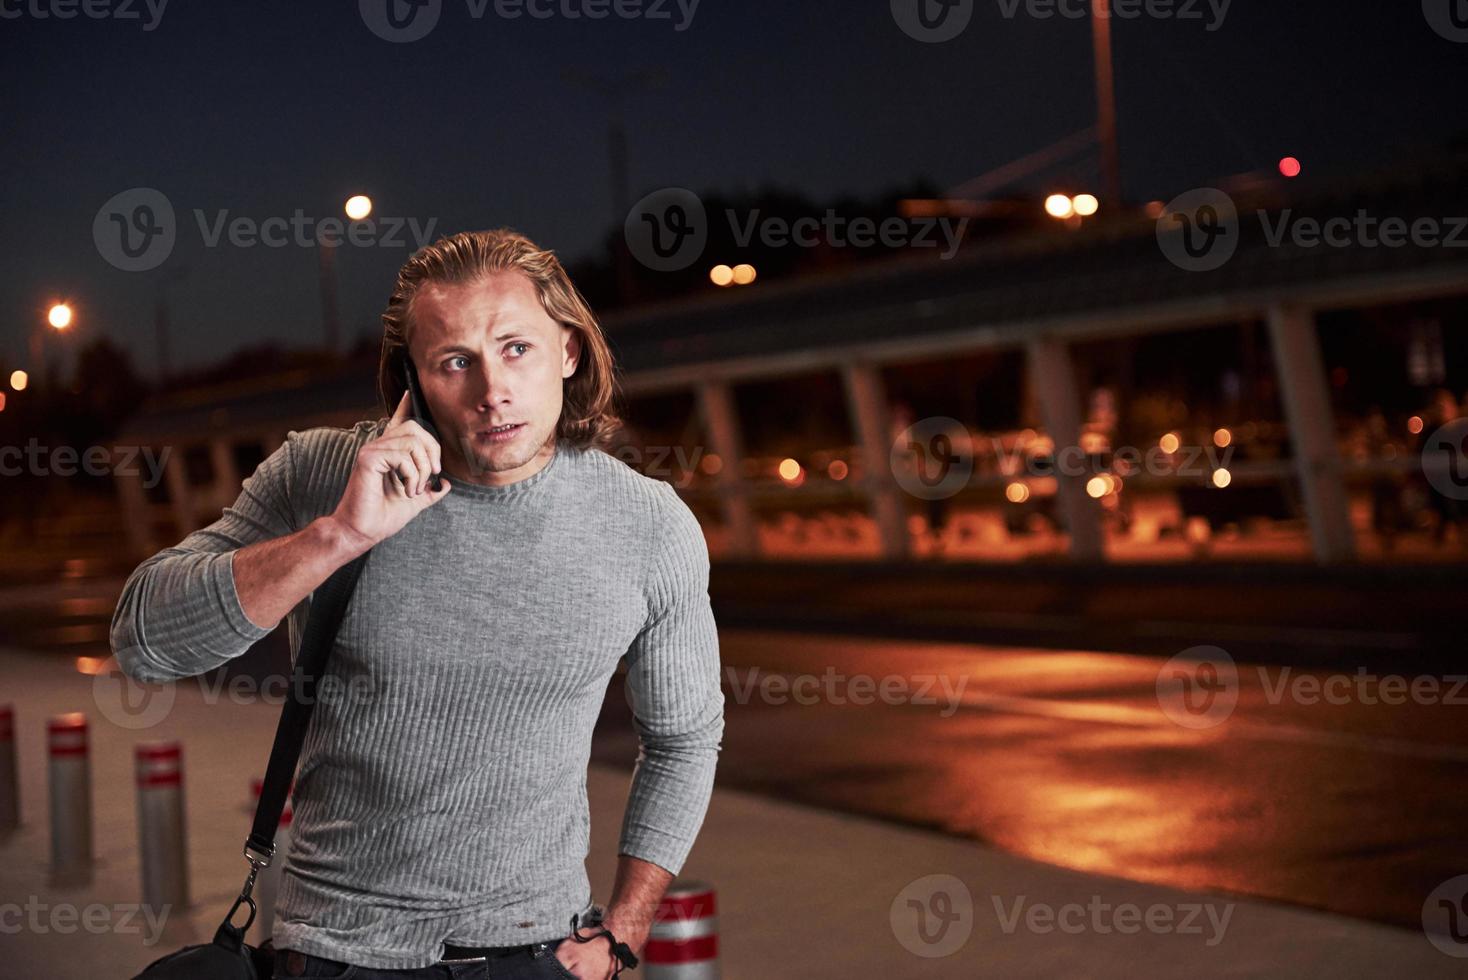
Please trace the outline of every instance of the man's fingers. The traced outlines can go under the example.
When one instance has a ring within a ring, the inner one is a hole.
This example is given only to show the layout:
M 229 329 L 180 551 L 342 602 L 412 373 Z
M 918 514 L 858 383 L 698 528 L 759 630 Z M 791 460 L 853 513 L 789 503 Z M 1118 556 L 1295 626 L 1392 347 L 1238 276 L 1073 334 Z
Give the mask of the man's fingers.
M 410 416 L 411 407 L 410 402 L 409 393 L 405 390 L 389 422 L 389 427 L 407 420 Z
M 412 485 L 412 495 L 416 496 L 422 493 L 429 474 L 429 460 L 426 448 L 420 443 L 415 443 L 410 450 L 411 457 L 416 467 L 415 479 Z

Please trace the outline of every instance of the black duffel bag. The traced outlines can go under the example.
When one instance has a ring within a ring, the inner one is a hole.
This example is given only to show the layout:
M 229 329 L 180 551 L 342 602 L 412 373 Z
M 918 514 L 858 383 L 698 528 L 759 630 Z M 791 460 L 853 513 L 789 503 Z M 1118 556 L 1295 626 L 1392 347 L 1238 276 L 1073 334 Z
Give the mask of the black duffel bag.
M 243 850 L 250 867 L 241 894 L 233 903 L 210 943 L 186 946 L 151 963 L 132 980 L 269 980 L 273 975 L 274 950 L 269 940 L 259 948 L 248 945 L 244 939 L 258 912 L 251 893 L 260 869 L 268 867 L 274 855 L 274 834 L 282 815 L 316 698 L 315 692 L 334 639 L 368 552 L 341 567 L 314 592 L 294 668 L 291 692 L 282 709 L 251 832 Z M 248 909 L 248 918 L 241 927 L 232 922 L 241 906 Z

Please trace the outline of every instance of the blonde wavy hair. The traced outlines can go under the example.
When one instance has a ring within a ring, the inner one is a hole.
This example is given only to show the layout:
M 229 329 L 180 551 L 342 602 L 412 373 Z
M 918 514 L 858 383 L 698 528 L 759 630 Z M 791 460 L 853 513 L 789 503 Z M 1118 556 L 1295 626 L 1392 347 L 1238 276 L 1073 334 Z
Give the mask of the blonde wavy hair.
M 523 235 L 508 228 L 463 232 L 439 239 L 412 255 L 399 271 L 393 292 L 381 317 L 384 333 L 377 385 L 388 415 L 392 415 L 405 390 L 401 364 L 408 351 L 411 305 L 419 289 L 427 283 L 450 284 L 465 283 L 498 271 L 519 271 L 535 286 L 545 312 L 554 320 L 579 332 L 580 354 L 574 374 L 563 380 L 563 407 L 556 431 L 557 438 L 577 447 L 606 446 L 623 423 L 616 410 L 620 396 L 615 363 L 599 323 L 552 250 L 541 249 Z

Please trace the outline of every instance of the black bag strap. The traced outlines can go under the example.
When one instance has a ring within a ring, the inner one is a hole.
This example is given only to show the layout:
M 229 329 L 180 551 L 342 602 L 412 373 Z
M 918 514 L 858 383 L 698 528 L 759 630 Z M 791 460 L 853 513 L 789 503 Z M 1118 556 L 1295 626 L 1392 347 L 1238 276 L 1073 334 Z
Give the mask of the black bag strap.
M 274 855 L 275 834 L 286 802 L 315 704 L 317 684 L 323 673 L 334 640 L 369 551 L 340 567 L 313 594 L 306 623 L 295 662 L 289 696 L 285 702 L 279 720 L 251 831 L 243 850 L 252 867 L 240 900 L 248 901 L 255 877 L 260 868 L 268 866 Z

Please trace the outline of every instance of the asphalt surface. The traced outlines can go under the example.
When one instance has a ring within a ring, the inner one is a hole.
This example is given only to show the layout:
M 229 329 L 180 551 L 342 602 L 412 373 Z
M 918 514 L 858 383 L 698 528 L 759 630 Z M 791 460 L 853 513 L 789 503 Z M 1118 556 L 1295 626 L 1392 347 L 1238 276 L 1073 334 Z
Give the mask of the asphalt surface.
M 1353 642 L 1326 641 L 1332 662 L 1320 665 L 1321 644 L 1271 644 L 1268 658 L 1251 658 L 1258 645 L 1223 643 L 1237 674 L 1223 677 L 1168 662 L 1182 641 L 1154 644 L 1146 653 L 1027 647 L 820 633 L 732 628 L 720 618 L 727 724 L 719 785 L 936 830 L 1063 867 L 1182 888 L 1255 896 L 1416 928 L 1425 898 L 1440 882 L 1468 870 L 1468 803 L 1457 788 L 1468 754 L 1467 691 L 1450 668 L 1424 672 L 1422 657 L 1370 646 L 1370 634 L 1342 630 Z M 64 659 L 107 656 L 106 629 L 120 581 L 79 563 L 54 576 L 0 588 L 0 633 L 6 643 Z M 609 691 L 593 755 L 598 762 L 629 767 L 637 750 L 619 678 Z M 281 662 L 283 638 L 272 636 L 238 667 L 253 672 Z M 1175 685 L 1159 695 L 1158 676 L 1167 668 Z M 1427 659 L 1449 663 L 1461 654 L 1445 649 Z

